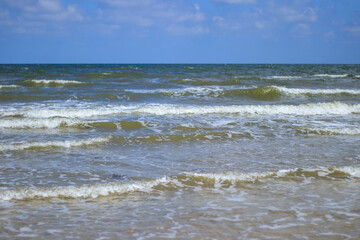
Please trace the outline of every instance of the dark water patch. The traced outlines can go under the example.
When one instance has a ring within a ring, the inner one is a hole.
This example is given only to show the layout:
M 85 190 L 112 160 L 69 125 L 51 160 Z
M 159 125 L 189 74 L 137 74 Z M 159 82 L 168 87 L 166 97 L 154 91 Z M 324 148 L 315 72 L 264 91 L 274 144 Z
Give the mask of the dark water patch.
M 0 97 L 0 102 L 14 101 L 18 102 L 18 101 L 22 102 L 23 101 L 38 101 L 55 100 L 59 100 L 63 99 L 65 100 L 64 96 L 44 95 L 32 95 L 20 93 L 16 94 L 1 94 Z
M 279 100 L 283 94 L 280 90 L 275 87 L 269 86 L 264 86 L 266 87 L 262 87 L 247 89 L 241 89 L 225 90 L 223 95 L 226 97 L 237 97 L 246 96 L 253 99 L 257 100 L 268 101 L 272 101 Z

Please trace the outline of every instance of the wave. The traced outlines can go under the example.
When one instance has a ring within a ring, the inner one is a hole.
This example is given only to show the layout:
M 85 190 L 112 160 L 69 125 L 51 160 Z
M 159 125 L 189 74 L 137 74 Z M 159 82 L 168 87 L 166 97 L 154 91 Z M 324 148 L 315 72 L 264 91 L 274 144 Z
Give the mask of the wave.
M 0 152 L 13 151 L 18 151 L 30 149 L 56 148 L 68 148 L 86 146 L 91 145 L 102 144 L 110 141 L 111 137 L 106 136 L 108 137 L 100 137 L 87 139 L 73 140 L 58 141 L 36 142 L 22 142 L 10 144 L 1 144 L 0 147 Z
M 40 85 L 45 86 L 56 86 L 71 85 L 86 84 L 83 82 L 71 80 L 49 80 L 43 79 L 41 80 L 28 80 L 24 82 L 25 85 L 32 86 L 36 86 Z
M 81 78 L 88 79 L 113 79 L 127 77 L 136 77 L 140 76 L 145 75 L 145 73 L 139 72 L 94 72 L 92 73 L 88 73 L 78 74 L 77 76 Z
M 151 191 L 153 187 L 163 183 L 168 183 L 170 178 L 164 177 L 158 179 L 147 181 L 140 181 L 133 183 L 113 183 L 93 185 L 73 186 L 60 187 L 44 188 L 31 188 L 11 190 L 0 190 L 0 200 L 4 201 L 13 200 L 21 200 L 51 198 L 71 198 L 75 199 L 80 198 L 96 198 L 100 196 L 107 196 L 113 194 L 122 194 L 126 193 L 139 191 L 146 192 Z
M 41 188 L 0 189 L 0 201 L 21 200 L 47 199 L 51 198 L 72 199 L 81 199 L 94 198 L 138 192 L 150 193 L 154 191 L 172 191 L 178 189 L 192 190 L 214 188 L 226 189 L 230 186 L 237 187 L 237 183 L 252 184 L 256 182 L 280 180 L 285 181 L 302 181 L 311 179 L 336 180 L 347 179 L 347 180 L 360 178 L 360 167 L 352 166 L 347 166 L 343 167 L 320 167 L 305 169 L 298 168 L 296 169 L 286 169 L 264 172 L 235 172 L 213 173 L 198 173 L 186 172 L 180 175 L 170 177 L 166 176 L 159 178 L 141 181 L 125 182 L 117 182 L 101 184 L 96 184 L 77 186 L 68 186 Z
M 360 128 L 307 128 L 303 129 L 297 130 L 298 133 L 306 134 L 325 135 L 360 135 Z
M 118 122 L 102 121 L 83 121 L 78 119 L 58 118 L 13 118 L 9 119 L 0 119 L 0 128 L 7 129 L 46 129 L 65 128 L 69 128 L 86 129 L 90 128 L 107 129 L 138 129 L 146 127 L 146 123 L 139 121 L 122 121 Z
M 192 87 L 180 89 L 163 89 L 143 90 L 133 89 L 135 90 L 128 89 L 127 92 L 142 94 L 147 94 L 160 95 L 174 97 L 192 96 L 199 97 L 248 97 L 259 100 L 277 100 L 283 96 L 290 96 L 305 95 L 309 96 L 326 95 L 341 95 L 343 96 L 360 95 L 360 90 L 346 89 L 312 89 L 290 88 L 283 87 L 277 86 L 262 86 L 264 87 L 244 88 L 228 88 L 228 89 L 220 87 Z
M 79 124 L 81 124 L 81 122 L 76 120 L 70 119 L 57 118 L 43 119 L 36 119 L 26 118 L 28 119 L 20 118 L 14 118 L 10 119 L 0 119 L 0 128 L 9 129 L 13 129 L 17 128 L 24 129 L 48 129 L 64 127 L 68 127 L 75 126 Z
M 267 78 L 274 79 L 285 80 L 296 79 L 300 79 L 303 77 L 301 76 L 270 76 Z
M 194 177 L 210 179 L 218 183 L 224 183 L 229 182 L 233 183 L 245 181 L 254 181 L 266 178 L 277 179 L 281 179 L 286 180 L 293 177 L 300 177 L 329 178 L 344 178 L 351 177 L 360 178 L 360 167 L 348 166 L 344 167 L 322 167 L 303 169 L 304 168 L 288 169 L 283 169 L 274 171 L 262 172 L 242 173 L 236 172 L 214 173 L 185 173 L 186 175 Z
M 339 115 L 360 114 L 360 104 L 349 104 L 338 102 L 330 102 L 328 103 L 318 103 L 294 105 L 241 105 L 219 106 L 184 106 L 165 104 L 149 104 L 130 106 L 123 106 L 123 105 L 108 107 L 101 107 L 81 109 L 72 108 L 54 109 L 44 109 L 40 106 L 38 107 L 42 109 L 3 110 L 0 110 L 0 116 L 5 117 L 19 116 L 33 118 L 49 118 L 53 117 L 76 118 L 87 118 L 111 115 L 131 114 L 166 115 L 194 115 L 217 114 L 231 114 L 254 115 L 274 115 L 278 114 L 289 115 Z
M 281 87 L 275 86 L 271 86 L 274 88 L 283 93 L 290 95 L 360 95 L 360 90 L 346 89 L 311 89 L 291 88 Z
M 0 85 L 0 89 L 15 88 L 21 87 L 18 85 Z
M 220 140 L 236 138 L 252 138 L 252 135 L 249 133 L 241 133 L 225 131 L 221 131 L 217 132 L 194 133 L 188 134 L 157 134 L 134 137 L 126 137 L 119 135 L 112 135 L 94 138 L 87 139 L 73 140 L 55 141 L 37 142 L 20 142 L 9 144 L 0 144 L 0 152 L 13 151 L 20 151 L 32 149 L 40 149 L 69 148 L 103 144 L 107 143 L 122 144 L 156 143 L 167 142 L 184 142 L 201 141 Z
M 196 133 L 188 134 L 158 134 L 135 137 L 130 138 L 119 136 L 113 136 L 112 139 L 114 142 L 121 143 L 149 143 L 170 142 L 181 142 L 200 141 L 219 140 L 237 138 L 252 138 L 252 135 L 249 133 L 244 132 L 244 133 L 231 132 L 227 131 L 219 131 L 215 132 Z
M 316 74 L 312 76 L 316 77 L 320 77 L 335 78 L 342 78 L 352 76 L 348 74 Z

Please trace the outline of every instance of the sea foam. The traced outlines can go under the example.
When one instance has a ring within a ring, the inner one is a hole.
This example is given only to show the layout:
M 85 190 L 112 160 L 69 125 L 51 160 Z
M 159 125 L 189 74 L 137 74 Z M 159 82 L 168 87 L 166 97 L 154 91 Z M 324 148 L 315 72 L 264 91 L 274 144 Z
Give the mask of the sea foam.
M 318 77 L 322 77 L 335 78 L 343 78 L 348 76 L 348 74 L 316 74 L 312 76 Z
M 111 140 L 111 137 L 107 136 L 103 137 L 101 137 L 86 139 L 70 140 L 58 141 L 36 142 L 20 142 L 9 144 L 1 144 L 0 146 L 0 150 L 1 152 L 10 151 L 19 151 L 28 149 L 45 148 L 68 148 L 84 146 L 105 143 Z
M 131 106 L 119 106 L 92 108 L 80 109 L 73 108 L 53 109 L 15 109 L 12 111 L 0 110 L 0 116 L 7 117 L 16 116 L 20 116 L 32 118 L 49 118 L 53 117 L 76 118 L 86 118 L 110 115 L 132 114 L 165 115 L 184 115 L 191 114 L 195 115 L 214 114 L 245 114 L 274 115 L 278 114 L 289 115 L 341 115 L 356 114 L 360 113 L 360 104 L 349 104 L 338 102 L 330 102 L 328 103 L 319 103 L 295 105 L 242 105 L 220 106 L 184 106 L 165 104 L 150 104 Z
M 234 184 L 238 182 L 251 183 L 263 180 L 267 180 L 271 181 L 276 179 L 280 179 L 293 181 L 294 178 L 305 179 L 324 179 L 328 180 L 337 179 L 358 179 L 360 176 L 360 167 L 354 166 L 346 166 L 342 167 L 319 167 L 304 169 L 299 168 L 293 169 L 285 169 L 263 172 L 252 172 L 248 173 L 244 172 L 203 173 L 186 172 L 181 175 L 171 177 L 165 176 L 159 178 L 141 181 L 125 182 L 115 182 L 102 184 L 98 184 L 75 186 L 65 186 L 42 188 L 0 189 L 0 201 L 41 199 L 52 198 L 74 199 L 95 198 L 102 196 L 119 195 L 134 192 L 145 192 L 149 193 L 155 190 L 167 191 L 168 187 L 172 189 L 200 189 L 204 186 L 208 189 L 209 187 L 218 188 L 222 188 L 224 183 L 228 188 L 229 184 Z
M 326 135 L 360 135 L 360 128 L 305 128 L 303 131 L 307 133 L 313 134 Z
M 32 79 L 34 80 L 28 80 L 24 82 L 25 84 L 44 85 L 61 85 L 78 84 L 83 84 L 83 82 L 81 82 L 73 80 L 52 80 L 42 79 L 38 80 Z
M 18 85 L 0 85 L 0 89 L 15 88 L 21 87 Z
M 41 118 L 43 119 L 35 118 L 15 118 L 13 119 L 0 119 L 0 128 L 10 129 L 13 128 L 24 128 L 35 129 L 48 128 L 50 129 L 62 127 L 69 127 L 78 125 L 84 122 L 77 120 L 73 119 L 55 118 Z
M 93 185 L 73 186 L 69 186 L 46 188 L 31 188 L 8 190 L 0 190 L 0 200 L 4 201 L 13 200 L 19 200 L 43 198 L 95 198 L 101 196 L 107 196 L 111 194 L 121 194 L 131 192 L 139 191 L 146 192 L 151 191 L 152 187 L 153 187 L 162 183 L 168 183 L 170 180 L 166 177 L 148 181 L 140 181 L 129 183 L 117 183 L 97 184 Z
M 358 95 L 360 94 L 360 90 L 346 89 L 310 89 L 294 88 L 290 88 L 275 86 L 271 86 L 286 94 L 291 95 L 302 95 L 306 94 L 317 95 L 330 95 L 341 94 Z

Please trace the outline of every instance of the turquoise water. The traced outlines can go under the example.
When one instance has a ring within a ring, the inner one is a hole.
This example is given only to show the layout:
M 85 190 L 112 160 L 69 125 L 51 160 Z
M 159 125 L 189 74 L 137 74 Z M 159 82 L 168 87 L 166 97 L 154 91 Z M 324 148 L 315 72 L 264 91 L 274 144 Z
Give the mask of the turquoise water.
M 135 64 L 131 65 L 0 65 L 0 238 L 13 239 L 217 239 L 359 239 L 360 230 L 360 65 L 147 65 Z

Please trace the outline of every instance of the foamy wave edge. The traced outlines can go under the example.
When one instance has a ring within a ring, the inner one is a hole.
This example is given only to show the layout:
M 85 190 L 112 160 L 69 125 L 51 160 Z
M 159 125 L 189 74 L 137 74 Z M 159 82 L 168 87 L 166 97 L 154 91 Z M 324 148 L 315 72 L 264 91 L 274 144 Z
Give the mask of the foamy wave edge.
M 92 185 L 74 186 L 57 187 L 49 188 L 32 188 L 9 190 L 0 190 L 0 200 L 6 201 L 13 200 L 21 200 L 43 198 L 96 198 L 100 196 L 107 196 L 111 194 L 121 194 L 131 192 L 139 191 L 146 192 L 151 191 L 154 186 L 164 183 L 170 182 L 170 179 L 167 177 L 157 179 L 148 181 L 141 181 L 133 183 L 112 183 Z
M 317 77 L 323 77 L 336 78 L 340 78 L 347 77 L 350 75 L 348 74 L 316 74 L 312 76 Z
M 360 94 L 360 90 L 346 89 L 308 89 L 294 88 L 290 88 L 275 86 L 271 86 L 284 93 L 290 95 L 302 95 L 306 94 L 319 95 L 330 95 L 341 94 L 358 95 Z
M 203 106 L 199 107 L 171 105 L 167 104 L 155 104 L 132 106 L 115 106 L 106 108 L 96 108 L 78 109 L 74 108 L 68 109 L 28 109 L 8 111 L 0 111 L 0 116 L 7 117 L 18 115 L 26 117 L 43 118 L 57 117 L 74 118 L 86 118 L 109 115 L 132 114 L 166 115 L 177 115 L 196 114 L 200 115 L 207 114 L 249 114 L 272 115 L 276 114 L 293 115 L 320 115 L 324 114 L 337 115 L 344 115 L 360 113 L 360 104 L 349 104 L 338 102 L 329 102 L 327 103 L 316 103 L 296 105 L 243 105 L 221 106 Z
M 247 173 L 235 172 L 213 173 L 201 173 L 185 172 L 181 175 L 170 177 L 166 176 L 159 178 L 149 180 L 130 182 L 120 182 L 100 184 L 76 186 L 67 186 L 44 188 L 30 188 L 18 189 L 0 190 L 0 201 L 21 200 L 41 199 L 52 198 L 68 198 L 72 199 L 95 198 L 103 196 L 118 195 L 134 192 L 145 192 L 149 193 L 154 190 L 158 189 L 166 190 L 166 187 L 184 188 L 201 186 L 209 180 L 215 189 L 223 184 L 241 182 L 254 182 L 265 178 L 274 179 L 288 177 L 326 177 L 343 178 L 345 177 L 360 178 L 360 167 L 354 166 L 345 166 L 343 167 L 321 167 L 305 169 L 298 168 L 296 169 L 286 169 L 264 172 L 253 172 Z
M 59 141 L 36 142 L 28 142 L 20 143 L 6 144 L 0 145 L 0 152 L 13 151 L 19 151 L 28 149 L 41 148 L 67 148 L 84 146 L 102 143 L 105 143 L 111 140 L 111 136 L 104 136 L 106 137 L 101 137 L 86 139 L 71 140 Z
M 40 80 L 32 79 L 34 80 L 29 80 L 25 81 L 25 83 L 29 83 L 38 84 L 47 85 L 54 84 L 58 85 L 75 84 L 83 84 L 83 82 L 81 82 L 73 80 L 55 80 L 39 79 Z
M 298 174 L 306 176 L 306 173 L 313 173 L 320 177 L 328 176 L 332 176 L 332 174 L 338 172 L 336 171 L 342 172 L 353 177 L 360 178 L 360 167 L 354 166 L 346 166 L 344 167 L 328 167 L 306 168 L 284 169 L 274 171 L 262 172 L 254 172 L 244 173 L 236 172 L 214 173 L 193 173 L 185 172 L 184 174 L 188 176 L 208 178 L 208 179 L 212 179 L 219 183 L 226 181 L 234 182 L 241 181 L 253 181 L 259 179 L 271 177 L 279 178 L 287 176 L 294 173 L 300 173 Z
M 305 128 L 298 131 L 301 133 L 309 134 L 328 135 L 360 135 L 360 128 Z
M 13 88 L 17 88 L 21 86 L 17 85 L 0 85 L 0 89 Z

